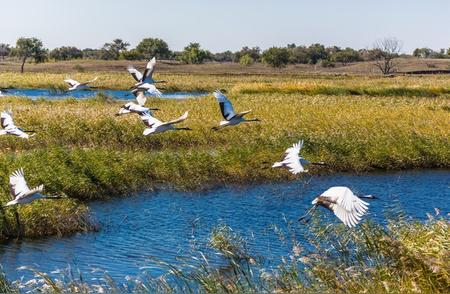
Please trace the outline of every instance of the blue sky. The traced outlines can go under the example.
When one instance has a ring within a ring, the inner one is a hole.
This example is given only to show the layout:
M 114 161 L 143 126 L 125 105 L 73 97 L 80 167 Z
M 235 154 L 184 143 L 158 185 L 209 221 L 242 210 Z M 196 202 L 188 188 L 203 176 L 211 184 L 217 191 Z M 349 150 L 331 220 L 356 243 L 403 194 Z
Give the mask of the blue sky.
M 69 44 L 82 48 L 98 48 L 115 38 L 121 38 L 134 46 L 144 37 L 157 37 L 165 40 L 172 50 L 180 50 L 191 41 L 197 41 L 205 48 L 215 52 L 227 50 L 238 50 L 243 46 L 259 46 L 264 49 L 273 46 L 284 46 L 288 43 L 304 44 L 319 43 L 344 47 L 363 48 L 370 47 L 375 40 L 386 37 L 395 37 L 403 42 L 403 51 L 410 52 L 417 47 L 429 47 L 435 49 L 450 47 L 450 0 L 372 0 L 317 0 L 313 1 L 293 0 L 237 0 L 218 1 L 196 0 L 168 0 L 164 1 L 142 0 L 30 0 L 12 1 L 1 0 L 0 29 L 0 42 L 14 44 L 17 37 L 39 37 L 49 49 Z

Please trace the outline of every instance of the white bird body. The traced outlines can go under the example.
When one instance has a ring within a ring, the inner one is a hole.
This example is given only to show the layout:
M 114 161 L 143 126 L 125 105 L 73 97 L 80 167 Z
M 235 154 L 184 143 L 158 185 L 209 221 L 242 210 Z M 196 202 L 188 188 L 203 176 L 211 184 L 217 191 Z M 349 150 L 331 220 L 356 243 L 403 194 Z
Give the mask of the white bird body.
M 151 134 L 155 134 L 164 132 L 172 130 L 191 130 L 188 128 L 176 128 L 174 125 L 179 123 L 187 119 L 188 115 L 188 112 L 185 112 L 182 116 L 177 119 L 166 122 L 162 122 L 154 117 L 149 113 L 146 113 L 140 116 L 143 122 L 146 127 L 143 133 L 144 136 Z
M 136 86 L 143 83 L 147 83 L 152 84 L 156 83 L 152 76 L 156 66 L 156 59 L 154 56 L 147 64 L 145 69 L 143 73 L 142 73 L 133 67 L 133 66 L 129 65 L 127 69 L 128 71 L 136 81 L 137 83 L 135 84 Z
M 300 152 L 303 146 L 304 142 L 305 141 L 301 140 L 297 143 L 293 144 L 293 146 L 288 148 L 285 152 L 284 159 L 279 162 L 275 162 L 272 167 L 275 168 L 284 167 L 288 168 L 291 173 L 296 174 L 305 172 L 309 171 L 304 167 L 310 163 L 309 161 L 300 156 Z
M 145 69 L 143 73 L 142 73 L 130 65 L 127 69 L 136 82 L 133 88 L 133 91 L 139 91 L 143 90 L 148 92 L 148 93 L 153 96 L 159 97 L 163 94 L 156 88 L 155 84 L 164 82 L 166 81 L 157 81 L 153 79 L 153 73 L 155 69 L 156 65 L 156 59 L 154 56 L 147 64 Z
M 245 119 L 244 116 L 252 111 L 250 110 L 238 113 L 236 113 L 231 103 L 228 99 L 220 90 L 217 90 L 213 93 L 219 104 L 222 115 L 226 121 L 222 121 L 219 123 L 219 127 L 212 128 L 216 130 L 223 127 L 230 126 L 238 125 L 241 123 L 246 122 L 259 121 L 259 119 Z
M 8 202 L 7 202 L 5 206 L 10 206 L 18 204 L 24 204 L 29 203 L 37 199 L 48 198 L 48 197 L 41 194 L 43 190 L 44 186 L 40 185 L 32 189 L 29 188 L 24 177 L 24 173 L 22 168 L 13 173 L 10 177 L 10 192 L 14 199 Z
M 140 115 L 150 111 L 150 109 L 146 107 L 140 105 L 133 102 L 129 102 L 122 106 L 119 111 L 116 115 L 121 115 L 131 113 L 135 113 Z
M 132 91 L 133 95 L 134 94 L 137 92 L 144 91 L 142 92 L 147 92 L 152 96 L 160 97 L 162 96 L 162 92 L 158 90 L 154 84 L 146 83 L 140 83 L 136 84 Z
M 3 129 L 1 130 L 0 131 L 0 135 L 8 135 L 6 134 L 17 136 L 22 138 L 27 139 L 35 135 L 35 134 L 28 135 L 25 131 L 15 125 L 12 116 L 12 112 L 10 111 L 3 111 L 0 116 L 1 118 L 1 125 Z
M 146 98 L 144 94 L 145 91 L 141 90 L 142 91 L 136 91 L 133 93 L 136 97 L 138 104 L 137 104 L 133 102 L 129 102 L 125 104 L 121 107 L 119 111 L 116 115 L 121 115 L 129 113 L 136 113 L 140 115 L 145 114 L 143 113 L 149 112 L 151 116 L 152 115 L 151 110 L 159 110 L 156 108 L 148 108 L 144 106 L 146 102 Z
M 352 192 L 349 188 L 345 187 L 336 186 L 330 188 L 324 192 L 319 196 L 312 201 L 314 208 L 320 205 L 328 209 L 334 213 L 346 226 L 351 227 L 355 227 L 359 222 L 368 209 L 369 203 L 362 200 Z M 365 196 L 359 196 L 365 198 L 376 198 L 370 195 Z
M 95 77 L 95 78 L 89 81 L 83 82 L 81 83 L 75 80 L 69 78 L 64 80 L 64 82 L 65 82 L 70 86 L 68 90 L 69 91 L 81 90 L 82 89 L 89 88 L 88 84 L 93 82 L 97 80 L 98 77 Z

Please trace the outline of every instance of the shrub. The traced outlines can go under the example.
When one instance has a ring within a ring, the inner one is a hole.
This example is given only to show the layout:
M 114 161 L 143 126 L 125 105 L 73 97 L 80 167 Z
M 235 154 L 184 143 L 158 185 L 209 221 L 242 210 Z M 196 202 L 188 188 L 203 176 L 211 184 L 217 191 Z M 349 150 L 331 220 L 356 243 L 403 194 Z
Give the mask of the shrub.
M 262 57 L 263 62 L 268 65 L 274 67 L 282 67 L 286 65 L 288 63 L 289 59 L 289 52 L 287 48 L 285 48 L 271 47 L 263 52 Z

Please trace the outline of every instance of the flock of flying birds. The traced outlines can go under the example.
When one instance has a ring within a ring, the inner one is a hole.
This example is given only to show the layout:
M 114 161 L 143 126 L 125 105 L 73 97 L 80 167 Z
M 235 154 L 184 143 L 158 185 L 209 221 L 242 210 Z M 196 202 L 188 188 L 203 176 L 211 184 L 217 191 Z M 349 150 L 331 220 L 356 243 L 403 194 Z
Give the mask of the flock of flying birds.
M 165 122 L 159 121 L 151 112 L 159 109 L 144 106 L 147 101 L 145 93 L 158 97 L 163 94 L 156 88 L 156 84 L 166 82 L 153 80 L 153 74 L 157 60 L 153 58 L 148 62 L 143 74 L 130 65 L 127 69 L 136 82 L 130 89 L 136 98 L 136 102 L 129 102 L 123 105 L 116 114 L 118 116 L 126 114 L 138 114 L 145 126 L 143 135 L 149 135 L 168 131 L 191 130 L 187 127 L 175 127 L 175 125 L 184 121 L 188 118 L 188 111 L 176 119 Z M 336 186 L 328 189 L 312 201 L 313 207 L 299 220 L 308 221 L 307 217 L 312 215 L 318 206 L 324 207 L 331 211 L 348 227 L 355 227 L 367 211 L 369 204 L 360 198 L 375 199 L 373 195 L 364 195 L 356 196 L 349 188 Z M 43 196 L 43 185 L 30 189 L 25 181 L 23 169 L 19 169 L 10 176 L 10 188 L 13 199 L 4 206 L 29 203 L 37 199 L 50 198 L 61 198 L 57 196 Z M 259 122 L 258 118 L 248 119 L 244 118 L 251 110 L 236 113 L 231 102 L 220 90 L 216 90 L 213 94 L 217 100 L 224 120 L 220 122 L 218 126 L 211 128 L 215 130 L 248 122 Z M 305 168 L 308 164 L 325 165 L 325 162 L 309 162 L 300 155 L 304 142 L 302 140 L 286 150 L 282 161 L 273 164 L 272 168 L 287 168 L 291 173 L 296 174 L 308 172 Z M 24 130 L 14 124 L 11 110 L 1 112 L 1 126 L 0 135 L 8 134 L 27 139 L 34 135 L 34 131 Z M 69 86 L 68 92 L 89 88 L 89 84 L 96 81 L 97 77 L 92 80 L 81 83 L 72 79 L 64 80 Z

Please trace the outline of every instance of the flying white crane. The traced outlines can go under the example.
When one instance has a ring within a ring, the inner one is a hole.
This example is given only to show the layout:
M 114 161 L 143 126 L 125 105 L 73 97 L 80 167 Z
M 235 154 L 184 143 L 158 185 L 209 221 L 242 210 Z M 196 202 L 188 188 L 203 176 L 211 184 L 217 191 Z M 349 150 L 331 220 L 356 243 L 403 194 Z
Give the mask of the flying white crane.
M 24 130 L 20 128 L 15 125 L 12 116 L 12 111 L 10 110 L 6 111 L 6 110 L 0 114 L 2 130 L 0 130 L 0 135 L 5 135 L 7 134 L 17 136 L 22 138 L 27 139 L 35 135 L 35 132 L 30 130 Z M 26 133 L 34 133 L 30 135 Z
M 6 203 L 5 207 L 6 207 L 18 204 L 24 204 L 29 203 L 37 199 L 53 199 L 62 198 L 59 196 L 47 196 L 40 194 L 43 192 L 44 186 L 40 185 L 32 189 L 29 188 L 26 181 L 24 177 L 24 172 L 22 168 L 20 168 L 13 173 L 10 177 L 10 193 L 14 199 Z
M 136 95 L 136 93 L 143 91 L 145 92 L 145 91 L 149 93 L 152 96 L 160 97 L 162 96 L 162 92 L 156 88 L 157 87 L 153 84 L 145 83 L 139 83 L 132 87 L 132 88 L 131 92 Z
M 147 112 L 151 112 L 149 113 L 152 114 L 151 111 L 160 110 L 157 108 L 150 108 L 144 107 L 146 100 L 145 94 L 144 96 L 145 91 L 137 91 L 133 94 L 135 94 L 138 104 L 137 104 L 133 102 L 129 102 L 123 105 L 120 109 L 116 115 L 118 116 L 123 114 L 132 113 L 136 113 L 141 115 Z
M 89 81 L 83 82 L 81 83 L 75 80 L 69 78 L 64 80 L 70 87 L 69 88 L 67 91 L 73 91 L 82 89 L 89 88 L 88 84 L 93 82 L 97 80 L 98 78 L 99 77 L 95 77 L 95 78 Z
M 190 128 L 186 127 L 178 128 L 174 126 L 174 125 L 179 123 L 187 119 L 188 115 L 188 114 L 187 110 L 182 116 L 177 119 L 166 122 L 162 122 L 154 117 L 149 113 L 144 113 L 141 117 L 141 118 L 143 122 L 146 127 L 143 133 L 146 137 L 146 135 L 160 133 L 172 130 L 176 131 L 181 130 L 191 130 Z
M 309 172 L 304 167 L 309 164 L 318 165 L 325 165 L 325 162 L 311 162 L 307 160 L 300 156 L 300 152 L 304 144 L 304 140 L 301 140 L 297 143 L 293 144 L 293 146 L 288 148 L 285 152 L 284 159 L 279 162 L 275 162 L 272 167 L 275 168 L 279 168 L 284 167 L 288 168 L 291 173 L 296 174 L 305 172 Z
M 252 111 L 250 110 L 238 113 L 235 112 L 231 103 L 228 99 L 220 90 L 217 90 L 213 93 L 219 103 L 220 108 L 223 118 L 224 116 L 225 121 L 221 121 L 218 126 L 211 128 L 214 130 L 218 130 L 224 127 L 229 126 L 237 125 L 244 122 L 259 122 L 260 120 L 256 118 L 254 119 L 245 119 L 244 116 Z
M 300 220 L 304 219 L 315 211 L 318 206 L 322 206 L 333 212 L 347 227 L 355 227 L 359 222 L 368 209 L 369 204 L 359 198 L 375 199 L 377 197 L 370 195 L 363 195 L 357 196 L 347 187 L 336 186 L 330 188 L 317 197 L 312 202 L 313 206 Z
M 166 81 L 155 81 L 152 76 L 156 66 L 156 59 L 154 56 L 147 64 L 145 69 L 143 73 L 137 70 L 131 65 L 128 66 L 127 69 L 134 79 L 136 80 L 137 84 L 144 83 L 152 84 L 159 83 L 163 83 Z
M 133 91 L 137 91 L 144 90 L 148 92 L 153 96 L 159 97 L 163 94 L 158 90 L 154 84 L 158 83 L 162 83 L 166 82 L 162 80 L 158 81 L 153 79 L 153 73 L 155 69 L 156 65 L 156 59 L 154 56 L 147 64 L 143 74 L 132 66 L 130 64 L 127 69 L 128 71 L 137 83 L 132 88 Z

